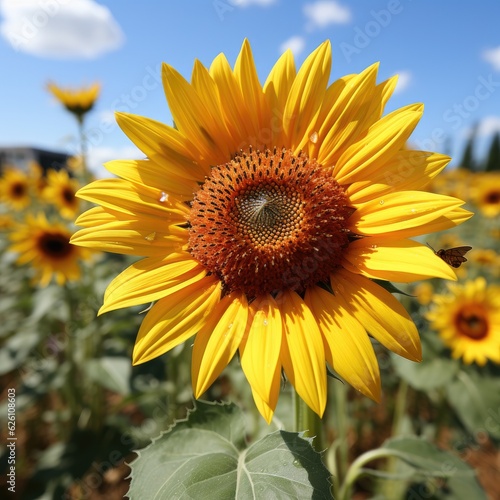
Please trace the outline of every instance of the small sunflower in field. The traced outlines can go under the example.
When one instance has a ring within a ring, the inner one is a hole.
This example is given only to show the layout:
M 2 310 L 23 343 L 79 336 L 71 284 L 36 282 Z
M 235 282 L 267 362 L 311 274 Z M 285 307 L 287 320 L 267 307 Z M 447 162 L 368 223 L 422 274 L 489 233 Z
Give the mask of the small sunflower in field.
M 48 83 L 47 88 L 68 111 L 74 115 L 78 121 L 82 121 L 84 116 L 92 109 L 100 93 L 100 86 L 97 82 L 88 87 L 84 87 L 77 89 L 63 88 L 53 83 Z
M 31 204 L 31 198 L 32 184 L 28 175 L 23 171 L 16 168 L 10 167 L 5 169 L 3 174 L 0 178 L 0 202 L 4 203 L 15 210 L 22 210 Z
M 488 285 L 484 278 L 480 277 L 462 284 L 448 284 L 448 292 L 434 297 L 432 309 L 426 315 L 433 329 L 437 331 L 447 347 L 451 349 L 453 358 L 461 358 L 465 364 L 474 363 L 483 366 L 489 360 L 500 364 L 500 287 L 495 285 Z
M 378 363 L 368 333 L 392 351 L 413 360 L 421 359 L 421 346 L 416 327 L 398 300 L 372 279 L 408 282 L 433 277 L 455 279 L 453 270 L 424 245 L 409 238 L 456 226 L 470 217 L 461 200 L 423 191 L 450 159 L 440 154 L 406 149 L 405 143 L 422 115 L 423 105 L 412 104 L 383 116 L 385 106 L 396 85 L 396 77 L 377 84 L 377 64 L 358 74 L 348 75 L 330 84 L 331 46 L 327 41 L 310 54 L 297 72 L 290 50 L 280 58 L 262 86 L 259 81 L 249 43 L 245 41 L 233 69 L 221 53 L 207 69 L 197 60 L 189 83 L 172 66 L 163 65 L 163 81 L 175 128 L 137 115 L 117 113 L 117 121 L 125 133 L 148 156 L 146 160 L 112 161 L 105 166 L 121 179 L 101 179 L 79 190 L 78 197 L 99 204 L 76 220 L 83 228 L 71 240 L 78 245 L 146 257 L 123 272 L 108 287 L 101 312 L 156 301 L 140 328 L 133 355 L 135 364 L 153 359 L 193 336 L 192 377 L 195 396 L 201 397 L 239 350 L 242 368 L 250 384 L 257 407 L 269 422 L 277 404 L 282 370 L 305 403 L 321 416 L 326 406 L 327 364 L 358 390 L 377 401 L 381 395 Z
M 16 262 L 20 265 L 29 264 L 35 271 L 33 282 L 43 287 L 48 285 L 52 278 L 56 279 L 57 284 L 62 285 L 69 281 L 74 281 L 81 278 L 80 261 L 88 259 L 92 253 L 87 250 L 70 244 L 72 232 L 62 223 L 50 223 L 42 212 L 35 215 L 27 214 L 25 223 L 19 224 L 12 228 L 9 236 L 12 243 L 8 250 L 19 254 Z
M 474 183 L 473 194 L 473 201 L 484 216 L 490 218 L 497 217 L 500 213 L 500 173 L 496 172 L 495 173 L 477 174 L 477 177 Z
M 78 212 L 80 204 L 80 200 L 75 195 L 80 186 L 77 180 L 70 177 L 66 170 L 55 171 L 50 169 L 47 173 L 47 181 L 46 186 L 43 192 L 44 199 L 48 202 L 54 204 L 58 209 L 61 216 L 72 220 Z

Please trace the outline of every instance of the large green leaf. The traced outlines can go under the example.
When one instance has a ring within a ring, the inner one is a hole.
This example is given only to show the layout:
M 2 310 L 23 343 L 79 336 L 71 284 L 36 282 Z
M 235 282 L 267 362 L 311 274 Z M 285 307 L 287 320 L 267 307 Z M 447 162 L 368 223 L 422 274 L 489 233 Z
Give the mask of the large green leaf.
M 296 433 L 277 431 L 246 447 L 244 420 L 241 410 L 233 404 L 217 404 L 198 401 L 195 410 L 190 412 L 186 420 L 179 421 L 166 432 L 162 434 L 146 448 L 138 452 L 138 457 L 131 464 L 131 486 L 128 494 L 131 500 L 141 500 L 145 498 L 206 499 L 259 499 L 263 498 L 284 499 L 331 499 L 329 473 L 323 464 L 320 455 L 314 451 L 309 440 Z
M 130 392 L 130 380 L 132 369 L 131 363 L 128 357 L 121 357 L 105 356 L 87 361 L 86 366 L 87 373 L 90 378 L 105 388 L 123 395 L 128 395 Z
M 27 329 L 29 330 L 20 330 L 13 335 L 6 341 L 4 343 L 0 351 L 0 376 L 22 366 L 32 353 L 33 349 L 40 343 L 41 339 L 39 334 L 35 331 Z
M 477 481 L 474 471 L 464 462 L 457 457 L 446 451 L 439 449 L 433 444 L 423 439 L 414 436 L 390 438 L 383 444 L 382 449 L 391 450 L 393 455 L 404 461 L 423 477 L 428 480 L 424 483 L 414 486 L 413 490 L 422 489 L 421 493 L 426 492 L 425 498 L 448 498 L 456 500 L 487 500 L 486 494 Z M 419 491 L 413 491 L 407 498 L 418 498 L 410 496 Z
M 488 434 L 492 439 L 500 440 L 500 378 L 479 373 L 472 370 L 463 370 L 459 374 L 452 382 L 446 386 L 446 394 L 449 402 L 466 428 L 472 433 L 475 438 L 478 433 Z
M 393 365 L 397 373 L 412 387 L 418 390 L 426 391 L 443 387 L 453 379 L 459 370 L 459 362 L 443 355 L 442 345 L 434 343 L 423 335 L 422 340 L 422 363 L 417 363 L 413 362 L 399 356 L 391 354 Z

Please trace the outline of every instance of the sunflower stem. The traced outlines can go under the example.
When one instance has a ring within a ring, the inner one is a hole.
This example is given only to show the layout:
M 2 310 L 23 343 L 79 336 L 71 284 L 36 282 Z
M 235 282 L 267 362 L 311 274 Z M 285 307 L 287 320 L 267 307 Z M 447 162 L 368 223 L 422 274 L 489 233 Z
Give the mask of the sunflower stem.
M 84 118 L 82 115 L 78 115 L 77 118 L 79 134 L 80 145 L 80 149 L 82 169 L 82 178 L 85 184 L 89 183 L 91 179 L 90 179 L 88 170 L 87 161 L 87 144 L 86 137 L 84 129 Z
M 395 437 L 400 435 L 404 432 L 404 428 L 407 403 L 407 399 L 409 386 L 405 380 L 401 379 L 398 388 L 396 395 L 393 416 L 391 437 Z M 377 491 L 385 498 L 391 496 L 395 498 L 402 498 L 404 492 L 405 484 L 400 482 L 399 483 L 392 480 L 386 480 L 377 485 Z M 398 467 L 398 459 L 394 457 L 388 457 L 385 471 L 389 474 L 395 474 Z
M 299 432 L 304 431 L 304 436 L 314 438 L 313 445 L 316 451 L 324 451 L 323 427 L 321 418 L 302 400 L 298 394 L 294 390 L 293 395 L 295 411 L 295 426 L 294 431 Z
M 401 379 L 399 385 L 396 397 L 392 427 L 392 431 L 391 436 L 397 436 L 402 433 L 403 419 L 406 413 L 407 400 L 408 388 L 409 388 L 408 384 L 405 380 Z
M 347 388 L 345 384 L 337 381 L 335 381 L 334 385 L 335 408 L 336 430 L 337 453 L 336 468 L 333 472 L 335 477 L 335 483 L 337 488 L 344 483 L 348 468 L 348 441 L 347 436 L 348 430 L 347 407 Z

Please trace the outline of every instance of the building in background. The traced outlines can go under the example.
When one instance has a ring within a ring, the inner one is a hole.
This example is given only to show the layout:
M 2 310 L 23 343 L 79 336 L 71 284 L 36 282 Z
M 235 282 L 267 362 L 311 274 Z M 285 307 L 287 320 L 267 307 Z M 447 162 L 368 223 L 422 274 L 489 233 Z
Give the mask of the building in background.
M 32 162 L 38 163 L 42 168 L 44 173 L 49 169 L 59 170 L 66 168 L 66 163 L 70 156 L 64 153 L 41 149 L 27 146 L 9 147 L 0 147 L 0 174 L 6 166 L 11 166 L 27 172 Z

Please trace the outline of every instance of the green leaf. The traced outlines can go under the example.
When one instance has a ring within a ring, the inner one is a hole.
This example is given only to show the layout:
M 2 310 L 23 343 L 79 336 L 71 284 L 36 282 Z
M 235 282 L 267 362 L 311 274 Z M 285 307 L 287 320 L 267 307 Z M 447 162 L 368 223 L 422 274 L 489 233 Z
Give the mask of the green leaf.
M 2 346 L 0 353 L 0 376 L 22 366 L 32 353 L 32 351 L 41 341 L 40 335 L 36 331 L 28 330 L 22 330 L 24 331 L 19 331 L 8 339 Z
M 486 433 L 492 438 L 497 440 L 500 439 L 500 378 L 478 373 L 472 370 L 467 371 L 463 370 L 453 382 L 446 386 L 446 393 L 448 401 L 455 410 L 459 418 L 474 437 L 479 433 Z
M 109 356 L 89 360 L 86 364 L 87 373 L 90 379 L 98 383 L 103 387 L 110 390 L 123 395 L 128 395 L 130 392 L 130 380 L 132 369 L 131 362 L 128 357 L 115 357 Z
M 309 440 L 296 433 L 277 430 L 246 448 L 244 418 L 240 409 L 235 404 L 220 404 L 197 401 L 195 410 L 191 411 L 186 419 L 178 422 L 144 449 L 138 452 L 138 457 L 131 464 L 131 484 L 128 495 L 131 500 L 140 500 L 144 498 L 207 499 L 258 499 L 262 498 L 291 499 L 331 499 L 329 478 L 330 474 L 321 461 L 320 455 L 314 451 Z
M 459 370 L 459 363 L 455 360 L 443 356 L 441 351 L 423 336 L 422 339 L 422 363 L 417 363 L 413 362 L 399 356 L 390 354 L 396 372 L 412 387 L 416 389 L 425 391 L 443 387 L 451 381 L 455 377 Z
M 447 492 L 451 492 L 449 498 L 456 500 L 487 500 L 487 496 L 478 482 L 474 471 L 464 462 L 457 457 L 446 451 L 440 449 L 426 440 L 413 436 L 398 437 L 387 440 L 383 445 L 383 449 L 392 450 L 395 455 L 414 468 L 418 472 L 429 479 L 425 488 L 427 495 L 431 490 L 432 494 L 427 498 L 446 498 Z M 441 477 L 445 482 L 439 481 Z M 445 488 L 441 488 L 445 484 Z
M 36 290 L 32 296 L 34 307 L 29 319 L 34 322 L 37 322 L 48 314 L 63 321 L 68 319 L 68 310 L 62 294 L 63 290 L 60 286 L 50 285 L 45 288 Z

